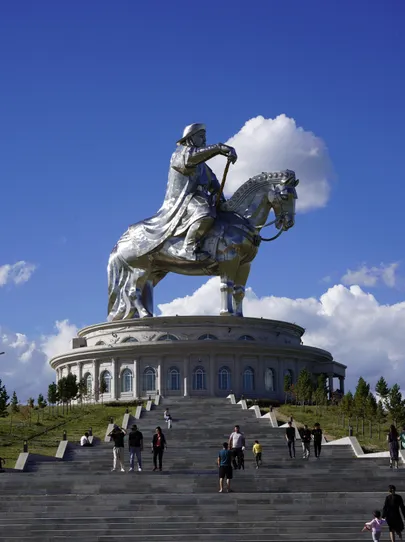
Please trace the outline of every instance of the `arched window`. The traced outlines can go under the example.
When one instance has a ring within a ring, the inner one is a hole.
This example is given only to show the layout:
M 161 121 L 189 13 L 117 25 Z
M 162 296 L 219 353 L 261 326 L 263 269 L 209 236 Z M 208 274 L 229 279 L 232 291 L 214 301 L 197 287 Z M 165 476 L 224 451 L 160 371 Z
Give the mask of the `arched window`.
M 206 382 L 206 373 L 204 368 L 200 366 L 199 366 L 194 369 L 193 374 L 193 390 L 198 391 L 207 389 Z
M 92 394 L 93 384 L 93 379 L 91 374 L 89 372 L 84 378 L 86 386 L 87 394 L 90 395 Z
M 231 389 L 231 373 L 228 367 L 223 367 L 219 369 L 218 374 L 218 386 L 219 390 L 221 390 L 226 391 Z
M 151 367 L 146 367 L 143 373 L 143 391 L 156 391 L 156 373 L 155 369 Z
M 101 341 L 98 341 L 96 344 L 96 346 L 103 345 L 105 345 L 105 342 Z
M 131 369 L 125 368 L 121 375 L 121 391 L 125 393 L 126 392 L 132 392 L 133 388 L 133 377 Z
M 275 385 L 276 381 L 275 374 L 275 370 L 271 368 L 267 368 L 265 372 L 265 387 L 266 391 L 275 391 Z
M 157 340 L 160 341 L 177 341 L 178 339 L 177 337 L 171 334 L 167 334 L 167 333 L 165 334 L 160 336 Z
M 175 367 L 171 367 L 168 372 L 168 389 L 174 391 L 179 391 L 180 389 L 180 371 Z
M 254 371 L 252 367 L 248 367 L 244 370 L 243 375 L 243 390 L 248 392 L 254 390 Z
M 112 377 L 109 371 L 103 371 L 100 376 L 100 383 L 103 379 L 105 383 L 105 392 L 103 393 L 111 393 L 111 383 Z
M 135 342 L 140 342 L 134 337 L 129 336 L 129 337 L 124 338 L 122 342 L 122 343 Z
M 292 370 L 290 369 L 286 369 L 284 372 L 284 376 L 290 376 L 291 382 L 292 383 L 294 383 L 294 375 Z
M 237 340 L 244 341 L 253 341 L 255 340 L 252 336 L 248 335 L 244 335 L 238 338 L 240 339 Z
M 200 340 L 217 340 L 219 339 L 215 336 L 207 333 L 207 334 L 202 335 L 197 339 Z

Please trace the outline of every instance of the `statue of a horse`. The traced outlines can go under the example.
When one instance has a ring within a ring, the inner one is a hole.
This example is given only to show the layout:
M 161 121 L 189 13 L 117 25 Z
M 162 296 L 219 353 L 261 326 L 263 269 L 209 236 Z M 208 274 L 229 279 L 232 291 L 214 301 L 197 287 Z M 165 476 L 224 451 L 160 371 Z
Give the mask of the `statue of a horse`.
M 138 256 L 137 245 L 137 233 L 142 226 L 142 222 L 130 226 L 120 239 L 110 255 L 108 266 L 108 288 L 109 294 L 108 317 L 110 321 L 142 317 L 153 316 L 153 288 L 170 272 L 186 275 L 220 275 L 221 307 L 220 314 L 243 316 L 242 305 L 251 264 L 257 253 L 261 240 L 272 240 L 293 226 L 295 221 L 295 206 L 297 195 L 295 188 L 299 182 L 293 171 L 287 170 L 274 173 L 263 173 L 246 181 L 227 202 L 221 204 L 216 220 L 212 228 L 202 241 L 201 249 L 210 254 L 209 258 L 203 261 L 187 261 L 176 256 L 183 244 L 183 237 L 172 237 L 147 255 Z M 260 235 L 260 231 L 264 226 L 274 224 L 280 232 L 271 239 L 263 239 Z M 272 208 L 275 214 L 275 220 L 266 225 L 267 216 Z

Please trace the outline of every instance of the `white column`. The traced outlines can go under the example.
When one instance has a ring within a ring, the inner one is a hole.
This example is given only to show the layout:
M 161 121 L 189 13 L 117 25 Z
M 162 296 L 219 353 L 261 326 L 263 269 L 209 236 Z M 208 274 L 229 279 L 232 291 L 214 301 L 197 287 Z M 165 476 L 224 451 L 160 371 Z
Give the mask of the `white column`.
M 70 374 L 71 372 L 71 367 L 70 363 L 67 367 L 67 373 Z
M 112 358 L 111 361 L 112 382 L 111 385 L 111 396 L 112 400 L 116 400 L 117 398 L 117 382 L 118 378 L 117 377 L 116 362 L 114 358 Z
M 189 394 L 189 358 L 185 356 L 183 367 L 184 367 L 183 372 L 184 380 L 183 389 L 183 393 L 186 398 Z
M 136 399 L 138 398 L 138 388 L 137 390 L 138 384 L 137 365 L 137 360 L 134 360 L 133 363 L 133 398 Z
M 329 374 L 328 377 L 329 396 L 330 399 L 332 399 L 332 395 L 334 390 L 333 387 L 333 374 Z
M 162 359 L 160 359 L 159 362 L 157 369 L 157 382 L 156 389 L 159 393 L 161 396 L 162 392 Z
M 83 376 L 83 362 L 78 362 L 78 377 L 79 383 L 82 380 Z
M 99 361 L 97 360 L 93 360 L 93 391 L 95 400 L 98 401 L 99 397 Z

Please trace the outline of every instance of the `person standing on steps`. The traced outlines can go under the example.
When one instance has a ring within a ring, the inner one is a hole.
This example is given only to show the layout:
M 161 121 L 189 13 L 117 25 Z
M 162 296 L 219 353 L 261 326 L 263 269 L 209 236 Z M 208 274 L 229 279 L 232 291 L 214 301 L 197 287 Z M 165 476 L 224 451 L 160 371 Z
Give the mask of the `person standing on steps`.
M 399 453 L 399 436 L 396 427 L 391 424 L 389 432 L 387 436 L 387 442 L 389 443 L 390 461 L 390 469 L 394 468 L 398 469 Z
M 130 467 L 129 471 L 132 472 L 134 471 L 134 461 L 136 455 L 138 466 L 138 471 L 141 472 L 142 470 L 142 460 L 141 453 L 143 450 L 143 437 L 142 433 L 138 430 L 137 425 L 133 425 L 128 437 L 129 448 L 130 456 Z
M 401 448 L 401 449 L 405 449 L 405 424 L 402 428 L 402 430 L 399 436 L 399 440 Z
M 115 423 L 113 429 L 108 436 L 112 439 L 114 443 L 113 452 L 113 467 L 112 471 L 115 471 L 117 468 L 117 463 L 120 462 L 120 468 L 121 472 L 125 472 L 123 463 L 124 455 L 124 438 L 127 432 L 116 424 Z
M 295 440 L 296 436 L 295 433 L 295 429 L 292 425 L 291 421 L 288 422 L 288 427 L 286 428 L 285 437 L 287 442 L 289 454 L 290 458 L 294 458 L 296 457 L 295 452 Z
M 223 449 L 219 453 L 217 460 L 219 471 L 219 492 L 222 493 L 223 491 L 223 481 L 226 477 L 227 493 L 232 491 L 230 487 L 231 481 L 233 475 L 232 468 L 232 452 L 228 449 L 229 447 L 228 443 L 224 441 L 223 445 Z
M 257 469 L 259 469 L 259 467 L 262 463 L 262 446 L 257 439 L 254 442 L 253 448 L 252 450 L 255 458 L 256 468 Z
M 308 425 L 304 425 L 304 427 L 301 432 L 301 436 L 303 453 L 303 459 L 309 459 L 310 455 L 310 445 L 312 438 L 311 430 L 308 427 Z
M 167 450 L 167 445 L 165 437 L 161 430 L 160 426 L 158 426 L 154 435 L 153 436 L 152 442 L 153 462 L 154 466 L 153 471 L 157 471 L 157 460 L 159 463 L 159 470 L 162 471 L 162 462 L 163 454 L 165 447 Z
M 314 442 L 314 449 L 315 457 L 319 459 L 320 458 L 322 442 L 322 437 L 323 435 L 322 430 L 319 423 L 315 423 L 314 428 L 312 431 L 312 434 Z
M 391 542 L 395 542 L 397 534 L 400 540 L 402 540 L 402 532 L 404 529 L 404 525 L 400 511 L 405 518 L 405 506 L 402 497 L 396 493 L 396 487 L 393 485 L 389 485 L 389 494 L 385 500 L 382 516 L 387 522 L 390 533 Z
M 235 424 L 234 430 L 231 434 L 229 438 L 228 445 L 229 448 L 232 452 L 233 459 L 232 460 L 233 466 L 235 470 L 240 469 L 242 465 L 241 457 L 245 447 L 245 439 L 244 434 L 240 432 L 240 426 Z

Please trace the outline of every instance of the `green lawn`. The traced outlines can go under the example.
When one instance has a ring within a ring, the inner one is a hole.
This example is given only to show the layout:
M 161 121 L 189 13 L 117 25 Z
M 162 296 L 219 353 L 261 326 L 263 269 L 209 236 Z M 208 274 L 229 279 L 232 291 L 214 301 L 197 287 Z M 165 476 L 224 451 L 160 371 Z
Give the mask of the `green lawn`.
M 345 427 L 342 426 L 342 416 L 339 412 L 338 408 L 334 406 L 322 407 L 317 414 L 316 407 L 308 406 L 304 407 L 287 404 L 288 405 L 281 405 L 277 410 L 284 416 L 292 416 L 298 425 L 306 424 L 312 428 L 315 422 L 319 422 L 325 434 L 334 439 L 350 435 L 348 429 L 349 424 L 347 419 L 345 419 Z M 388 420 L 380 429 L 380 438 L 378 438 L 378 424 L 372 424 L 372 435 L 370 438 L 370 423 L 365 420 L 364 427 L 364 436 L 362 432 L 362 423 L 359 419 L 358 430 L 356 419 L 351 419 L 350 424 L 353 428 L 353 436 L 357 437 L 358 441 L 365 451 L 387 451 L 388 447 L 386 441 L 386 436 L 390 423 Z
M 73 406 L 71 411 L 62 413 L 62 407 L 52 409 L 48 407 L 38 410 L 23 406 L 20 407 L 20 412 L 0 419 L 0 456 L 6 459 L 6 467 L 13 467 L 18 456 L 23 450 L 23 440 L 28 439 L 28 452 L 48 455 L 55 455 L 58 444 L 63 437 L 63 432 L 66 431 L 68 441 L 78 441 L 85 431 L 91 427 L 95 436 L 103 439 L 111 416 L 117 424 L 121 424 L 127 406 L 111 406 L 98 404 L 94 405 Z M 129 412 L 134 414 L 136 407 L 129 407 Z

